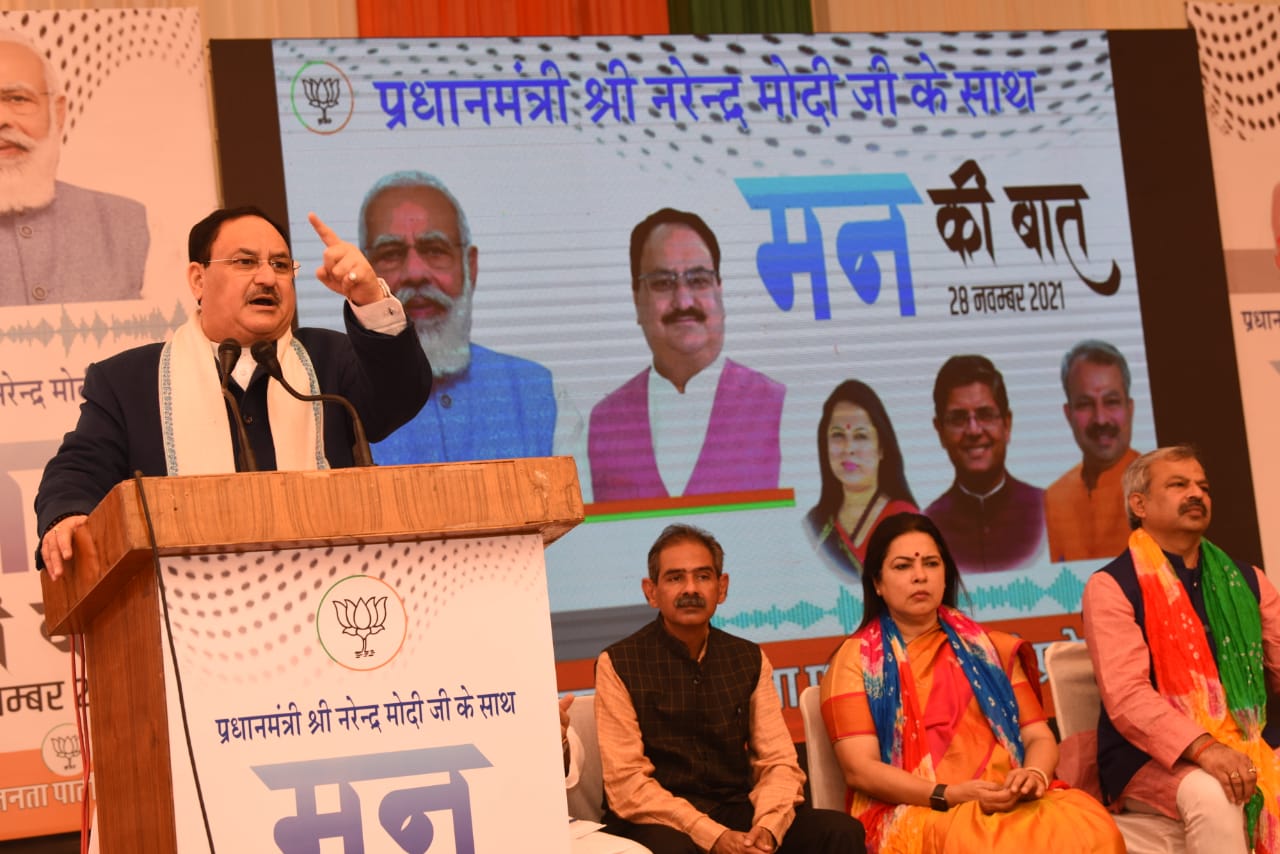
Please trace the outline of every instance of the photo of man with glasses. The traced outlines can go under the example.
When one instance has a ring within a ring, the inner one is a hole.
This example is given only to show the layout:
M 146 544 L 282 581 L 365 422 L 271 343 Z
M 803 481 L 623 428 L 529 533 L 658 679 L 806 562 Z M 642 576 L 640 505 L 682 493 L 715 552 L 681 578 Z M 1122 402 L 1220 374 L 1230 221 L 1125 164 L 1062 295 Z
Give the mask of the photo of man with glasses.
M 956 473 L 952 487 L 926 508 L 925 513 L 939 527 L 962 572 L 971 573 L 1020 569 L 1041 558 L 1045 543 L 1045 525 L 1042 490 L 1013 478 L 1005 468 L 1006 454 L 1012 427 L 1012 414 L 1003 377 L 990 360 L 980 355 L 956 355 L 948 359 L 937 373 L 933 393 L 935 412 L 933 425 Z
M 473 243 L 466 215 L 455 197 L 437 177 L 419 171 L 399 171 L 380 178 L 366 194 L 359 213 L 359 242 L 375 269 L 402 304 L 432 364 L 436 392 L 413 420 L 372 449 L 377 463 L 385 465 L 494 459 L 551 455 L 556 424 L 557 404 L 550 370 L 535 362 L 493 350 L 471 342 L 472 305 L 478 270 L 478 248 Z
M 590 416 L 588 451 L 593 498 L 595 502 L 773 489 L 778 487 L 780 466 L 779 433 L 785 386 L 723 355 L 724 321 L 719 243 L 708 225 L 696 214 L 664 208 L 652 214 L 633 229 L 630 242 L 631 282 L 637 322 L 653 355 L 652 364 L 595 405 Z
M 371 441 L 381 439 L 412 418 L 432 391 L 430 366 L 398 303 L 355 245 L 343 240 L 313 213 L 308 220 L 325 247 L 315 278 L 342 297 L 346 334 L 326 329 L 294 328 L 297 269 L 286 232 L 256 206 L 218 209 L 192 227 L 188 241 L 187 285 L 200 308 L 165 342 L 135 347 L 87 367 L 78 422 L 44 470 L 35 502 L 41 544 L 36 563 L 57 578 L 72 555 L 72 533 L 115 485 L 140 471 L 145 476 L 217 474 L 247 469 L 246 454 L 237 436 L 245 436 L 259 470 L 312 470 L 354 466 L 355 428 L 345 408 L 337 404 L 295 400 L 250 353 L 253 344 L 271 341 L 280 374 L 305 395 L 340 394 L 353 404 Z M 235 428 L 223 389 L 237 399 L 242 430 Z
M 67 99 L 50 60 L 17 32 L 0 30 L 0 306 L 33 305 L 140 298 L 150 240 L 145 207 L 137 201 L 56 181 L 62 135 L 67 113 Z

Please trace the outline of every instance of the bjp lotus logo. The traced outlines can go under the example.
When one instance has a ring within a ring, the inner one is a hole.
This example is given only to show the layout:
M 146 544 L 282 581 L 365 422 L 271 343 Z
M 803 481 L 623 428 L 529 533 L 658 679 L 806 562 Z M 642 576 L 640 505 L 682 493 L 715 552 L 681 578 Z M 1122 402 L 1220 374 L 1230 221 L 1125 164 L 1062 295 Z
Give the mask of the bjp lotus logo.
M 326 592 L 316 613 L 316 622 L 319 641 L 330 658 L 342 666 L 357 670 L 371 670 L 383 666 L 395 657 L 403 646 L 407 628 L 406 612 L 403 602 L 392 588 L 380 579 L 364 575 L 354 575 L 338 581 Z
M 78 735 L 73 734 L 64 736 L 52 736 L 50 740 L 55 754 L 66 762 L 63 770 L 71 771 L 76 768 L 76 760 L 81 754 Z
M 326 61 L 310 61 L 305 63 L 293 77 L 290 87 L 290 100 L 294 116 L 303 127 L 316 134 L 329 135 L 342 131 L 350 121 L 354 113 L 354 91 L 348 77 L 338 66 Z
M 83 772 L 81 741 L 75 723 L 67 722 L 55 726 L 45 734 L 41 746 L 41 757 L 47 769 L 54 774 L 64 777 L 77 776 Z
M 354 636 L 360 639 L 362 648 L 354 653 L 356 659 L 375 655 L 376 650 L 369 649 L 368 643 L 370 636 L 383 632 L 387 614 L 387 596 L 382 597 L 354 600 L 349 599 L 335 600 L 334 605 L 337 619 L 343 630 L 343 634 Z

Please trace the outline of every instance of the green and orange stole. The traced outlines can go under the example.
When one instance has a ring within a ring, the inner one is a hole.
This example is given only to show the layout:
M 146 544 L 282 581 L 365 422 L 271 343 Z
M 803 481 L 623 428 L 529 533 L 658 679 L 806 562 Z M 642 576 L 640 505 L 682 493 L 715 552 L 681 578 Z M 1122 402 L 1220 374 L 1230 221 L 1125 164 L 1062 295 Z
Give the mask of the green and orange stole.
M 1186 591 L 1159 545 L 1143 529 L 1136 529 L 1128 539 L 1144 607 L 1144 627 L 1154 665 L 1156 690 L 1176 709 L 1194 720 L 1218 741 L 1248 756 L 1258 773 L 1256 793 L 1245 807 L 1250 837 L 1257 854 L 1280 854 L 1280 762 L 1260 734 L 1265 721 L 1266 699 L 1260 610 L 1255 597 L 1233 561 L 1220 548 L 1203 539 L 1200 568 L 1207 618 L 1218 650 L 1215 660 L 1203 626 Z

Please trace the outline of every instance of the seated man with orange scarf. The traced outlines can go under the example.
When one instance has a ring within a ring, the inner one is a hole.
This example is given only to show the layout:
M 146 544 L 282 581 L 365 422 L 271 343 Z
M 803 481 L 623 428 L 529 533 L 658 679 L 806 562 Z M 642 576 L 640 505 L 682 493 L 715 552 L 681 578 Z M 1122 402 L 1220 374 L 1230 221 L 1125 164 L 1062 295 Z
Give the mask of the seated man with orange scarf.
M 1103 796 L 1112 809 L 1162 813 L 1184 824 L 1187 852 L 1280 852 L 1280 765 L 1275 750 L 1280 734 L 1266 727 L 1267 699 L 1280 685 L 1280 596 L 1262 571 L 1235 561 L 1203 537 L 1212 516 L 1207 478 L 1193 448 L 1177 446 L 1158 449 L 1136 459 L 1124 473 L 1123 485 L 1132 532 L 1128 550 L 1090 577 L 1083 598 L 1084 625 L 1103 704 L 1098 731 L 1098 768 Z

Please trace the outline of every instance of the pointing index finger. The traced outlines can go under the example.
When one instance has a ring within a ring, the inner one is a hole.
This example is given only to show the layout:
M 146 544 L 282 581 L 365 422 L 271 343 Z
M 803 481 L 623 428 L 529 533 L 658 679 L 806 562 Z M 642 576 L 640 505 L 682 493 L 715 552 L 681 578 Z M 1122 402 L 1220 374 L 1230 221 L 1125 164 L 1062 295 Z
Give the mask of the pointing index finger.
M 341 238 L 313 212 L 308 212 L 308 219 L 313 228 L 327 248 L 341 242 Z

